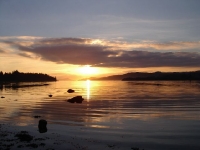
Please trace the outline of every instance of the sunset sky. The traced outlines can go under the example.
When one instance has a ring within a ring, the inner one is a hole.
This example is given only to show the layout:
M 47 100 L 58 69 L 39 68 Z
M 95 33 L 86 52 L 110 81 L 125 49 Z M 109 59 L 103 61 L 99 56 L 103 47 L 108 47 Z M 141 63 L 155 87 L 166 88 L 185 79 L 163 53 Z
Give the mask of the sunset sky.
M 7 72 L 18 70 L 21 72 L 37 72 L 46 73 L 53 76 L 57 76 L 58 79 L 74 79 L 86 77 L 95 77 L 139 71 L 143 72 L 166 71 L 187 71 L 200 70 L 200 0 L 99 0 L 101 1 L 93 0 L 0 0 L 0 71 Z

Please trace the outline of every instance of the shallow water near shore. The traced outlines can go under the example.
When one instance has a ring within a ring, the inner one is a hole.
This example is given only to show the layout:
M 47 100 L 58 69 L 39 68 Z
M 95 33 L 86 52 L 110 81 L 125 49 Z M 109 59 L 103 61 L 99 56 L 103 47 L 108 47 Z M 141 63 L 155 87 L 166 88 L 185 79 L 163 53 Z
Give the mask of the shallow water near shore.
M 190 149 L 195 150 L 200 148 L 199 138 L 200 140 L 200 82 L 178 81 L 133 81 L 129 82 L 119 81 L 88 81 L 65 81 L 51 82 L 44 86 L 22 86 L 18 88 L 6 88 L 1 85 L 0 92 L 0 102 L 0 112 L 1 135 L 7 135 L 0 137 L 0 142 L 1 148 L 6 148 L 5 142 L 10 149 L 31 149 L 27 143 L 20 142 L 17 144 L 13 141 L 3 141 L 3 138 L 12 139 L 16 139 L 15 134 L 21 131 L 26 131 L 34 137 L 32 143 L 36 144 L 38 149 L 87 149 L 91 150 L 96 149 L 133 149 L 158 150 L 163 149 L 178 150 L 176 149 L 186 150 Z M 41 118 L 48 121 L 46 133 L 39 133 L 38 128 L 38 122 Z M 84 99 L 83 103 L 68 103 L 67 100 L 80 94 Z M 75 93 L 68 93 L 67 89 L 74 89 Z M 36 83 L 20 83 L 21 85 L 34 84 Z M 42 145 L 36 139 L 43 139 Z M 8 146 L 11 143 L 15 143 L 14 145 Z M 42 116 L 37 118 L 33 116 Z M 50 94 L 54 96 L 49 97 Z

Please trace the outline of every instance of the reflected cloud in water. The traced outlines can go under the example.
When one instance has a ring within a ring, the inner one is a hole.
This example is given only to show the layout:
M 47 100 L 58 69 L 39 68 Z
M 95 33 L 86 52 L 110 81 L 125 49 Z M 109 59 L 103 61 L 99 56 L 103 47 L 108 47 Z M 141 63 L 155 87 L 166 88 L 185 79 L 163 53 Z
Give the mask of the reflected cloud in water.
M 174 145 L 174 149 L 177 149 L 177 143 L 187 149 L 192 140 L 194 147 L 200 146 L 198 141 L 200 132 L 199 128 L 200 122 L 200 89 L 198 83 L 176 82 L 132 82 L 110 81 L 92 81 L 91 80 L 74 82 L 70 81 L 64 82 L 57 82 L 45 87 L 32 87 L 16 90 L 10 89 L 0 91 L 0 95 L 5 95 L 6 99 L 0 100 L 0 121 L 15 124 L 19 126 L 33 126 L 37 127 L 39 119 L 33 116 L 41 116 L 41 119 L 48 121 L 48 132 L 47 128 L 36 130 L 46 134 L 59 131 L 63 134 L 68 134 L 74 127 L 76 136 L 86 136 L 83 138 L 88 138 L 87 136 L 95 138 L 110 140 L 115 143 L 120 141 L 131 144 L 135 142 L 136 144 L 141 143 L 141 146 L 146 145 L 145 149 L 152 147 L 156 149 L 155 144 L 159 150 L 168 145 L 167 149 L 171 149 Z M 81 104 L 77 103 L 68 103 L 67 100 L 78 95 L 82 95 L 85 100 Z M 72 88 L 76 91 L 73 93 L 67 93 L 67 89 Z M 48 97 L 49 93 L 52 93 L 53 97 Z
M 6 97 L 8 101 L 1 101 L 1 105 L 0 109 L 4 111 L 1 115 L 0 120 L 12 120 L 18 122 L 34 122 L 33 116 L 39 115 L 57 124 L 70 124 L 100 126 L 110 126 L 111 128 L 113 122 L 121 126 L 123 121 L 127 119 L 148 121 L 157 118 L 166 118 L 175 119 L 192 120 L 190 119 L 200 120 L 200 103 L 199 99 L 200 97 L 199 88 L 190 84 L 178 82 L 177 83 L 169 82 L 159 82 L 159 84 L 154 82 L 139 82 L 99 81 L 94 81 L 86 80 L 88 81 L 66 82 L 57 82 L 47 87 L 36 87 L 26 88 L 25 91 L 20 89 L 3 91 L 2 93 L 7 94 Z M 70 98 L 77 95 L 82 95 L 85 100 L 82 104 L 72 104 L 65 102 Z M 70 94 L 65 91 L 70 88 L 74 88 L 76 92 Z M 54 96 L 52 97 L 48 97 L 48 93 L 52 92 Z M 18 101 L 14 100 L 18 99 Z

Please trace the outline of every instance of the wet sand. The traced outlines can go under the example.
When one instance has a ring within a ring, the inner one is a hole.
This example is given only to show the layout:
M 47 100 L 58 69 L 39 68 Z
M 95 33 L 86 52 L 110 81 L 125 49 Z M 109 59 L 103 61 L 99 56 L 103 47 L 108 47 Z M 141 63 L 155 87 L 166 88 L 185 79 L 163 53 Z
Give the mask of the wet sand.
M 53 130 L 43 134 L 39 134 L 38 132 L 34 131 L 29 131 L 32 129 L 29 127 L 23 127 L 11 126 L 7 124 L 1 124 L 0 143 L 0 149 L 3 150 L 9 150 L 7 149 L 13 150 L 17 149 L 24 150 L 31 149 L 58 150 L 56 149 L 63 150 L 69 149 L 74 150 L 86 150 L 91 149 L 89 150 L 98 149 L 130 149 L 137 150 L 141 149 L 137 147 L 134 147 L 134 144 L 128 143 L 130 141 L 123 140 L 129 135 L 122 135 L 118 133 L 109 133 L 109 130 L 102 130 L 101 132 L 101 128 L 97 133 L 97 131 L 89 129 L 90 128 L 77 128 L 71 127 L 64 133 L 62 133 L 61 129 L 59 132 L 53 131 Z M 36 128 L 31 128 L 34 129 Z
M 122 129 L 117 127 L 115 128 L 92 127 L 72 125 L 68 125 L 48 124 L 47 127 L 48 131 L 45 133 L 39 133 L 37 126 L 37 124 L 29 126 L 16 126 L 5 124 L 1 124 L 0 147 L 1 150 L 8 149 L 13 150 L 18 149 L 22 149 L 24 150 L 29 149 L 54 150 L 64 150 L 69 149 L 73 150 L 80 149 L 91 150 L 95 149 L 99 150 L 104 149 L 108 150 L 113 149 L 126 150 L 130 149 L 139 150 L 145 149 L 146 150 L 178 150 L 186 150 L 190 149 L 194 150 L 198 150 L 200 146 L 199 142 L 200 136 L 200 130 L 199 128 L 200 122 L 195 122 L 192 124 L 185 121 L 179 122 L 181 121 L 170 120 L 166 121 L 162 119 L 163 120 L 156 120 L 148 122 L 142 121 L 136 121 L 126 128 Z M 23 133 L 28 134 L 28 140 L 21 140 L 15 135 Z M 30 140 L 29 135 L 33 138 Z M 182 123 L 182 125 L 178 124 Z M 189 127 L 193 127 L 189 129 Z

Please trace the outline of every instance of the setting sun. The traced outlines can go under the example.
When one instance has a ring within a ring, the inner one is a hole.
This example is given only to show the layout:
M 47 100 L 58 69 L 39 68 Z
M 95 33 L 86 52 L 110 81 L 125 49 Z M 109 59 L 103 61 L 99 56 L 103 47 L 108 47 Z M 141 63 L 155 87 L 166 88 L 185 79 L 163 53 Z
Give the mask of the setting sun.
M 83 75 L 89 75 L 98 74 L 98 70 L 95 68 L 89 66 L 91 65 L 86 65 L 84 66 L 83 66 L 79 68 L 79 72 Z

